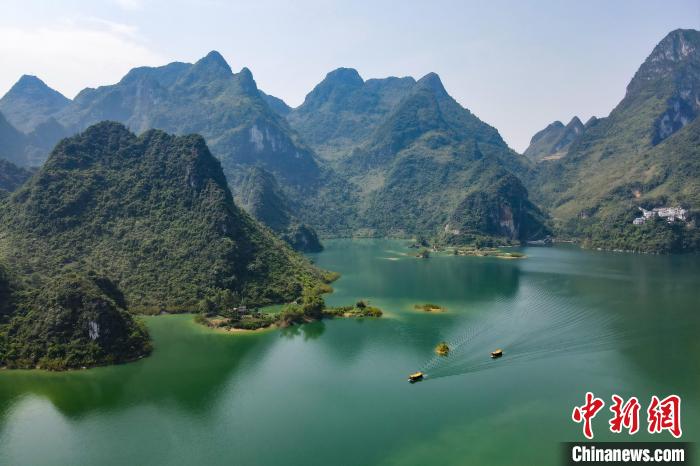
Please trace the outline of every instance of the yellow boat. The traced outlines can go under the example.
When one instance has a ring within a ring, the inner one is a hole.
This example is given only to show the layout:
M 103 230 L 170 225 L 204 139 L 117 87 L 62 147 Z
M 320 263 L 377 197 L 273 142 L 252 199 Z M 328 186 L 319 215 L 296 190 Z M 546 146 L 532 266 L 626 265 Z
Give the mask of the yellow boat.
M 503 356 L 503 351 L 502 349 L 498 349 L 492 352 L 491 353 L 491 357 L 494 359 L 499 358 Z
M 410 383 L 414 383 L 423 380 L 424 374 L 421 372 L 415 372 L 417 373 L 410 374 L 408 378 L 408 380 Z

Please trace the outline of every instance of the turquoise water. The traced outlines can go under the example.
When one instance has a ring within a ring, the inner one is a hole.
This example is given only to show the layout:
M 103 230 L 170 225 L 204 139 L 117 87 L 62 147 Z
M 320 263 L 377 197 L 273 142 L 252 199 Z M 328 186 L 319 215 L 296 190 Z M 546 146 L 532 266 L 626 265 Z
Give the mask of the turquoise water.
M 650 396 L 677 393 L 683 397 L 683 440 L 698 440 L 700 429 L 700 321 L 699 308 L 700 264 L 697 256 L 651 256 L 584 251 L 567 247 L 524 249 L 527 260 L 442 256 L 415 260 L 403 242 L 386 240 L 335 240 L 312 259 L 323 267 L 343 273 L 327 303 L 340 306 L 363 298 L 387 311 L 382 319 L 324 321 L 289 329 L 252 334 L 224 334 L 200 327 L 187 315 L 147 318 L 156 349 L 153 356 L 132 364 L 66 373 L 7 371 L 0 373 L 0 465 L 238 464 L 363 465 L 382 464 L 560 464 L 560 441 L 582 440 L 581 427 L 570 420 L 571 410 L 589 390 L 608 401 L 612 393 L 640 398 L 644 409 Z M 593 421 L 596 440 L 629 439 L 607 433 L 608 407 Z M 427 302 L 446 306 L 446 312 L 434 315 L 414 310 L 413 305 Z M 433 347 L 444 339 L 454 347 L 449 358 L 433 358 Z M 428 379 L 413 386 L 405 382 L 407 373 L 423 368 Z M 635 439 L 671 440 L 667 434 L 638 434 Z M 487 354 L 500 346 L 506 356 L 493 362 Z

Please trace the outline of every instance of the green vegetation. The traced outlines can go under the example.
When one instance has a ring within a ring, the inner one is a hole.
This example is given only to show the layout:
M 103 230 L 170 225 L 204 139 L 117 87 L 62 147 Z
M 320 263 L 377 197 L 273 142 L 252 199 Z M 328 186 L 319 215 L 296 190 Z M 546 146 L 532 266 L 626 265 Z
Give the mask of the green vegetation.
M 685 227 L 656 224 L 637 227 L 631 224 L 638 207 L 682 206 L 696 212 L 700 209 L 700 119 L 695 118 L 700 110 L 700 33 L 694 30 L 676 30 L 667 35 L 655 48 L 628 85 L 626 95 L 609 116 L 595 121 L 571 144 L 565 156 L 560 159 L 538 163 L 533 171 L 522 173 L 534 199 L 551 211 L 558 235 L 582 239 L 585 246 L 651 252 L 697 251 L 697 222 L 691 220 Z
M 15 277 L 11 273 L 6 264 L 0 262 L 0 325 L 4 324 L 14 311 L 16 306 L 16 295 L 18 288 Z
M 110 280 L 91 274 L 85 275 L 75 272 L 66 272 L 56 279 L 47 281 L 44 286 L 14 298 L 13 310 L 3 309 L 3 323 L 0 327 L 0 366 L 12 368 L 39 368 L 56 370 L 125 362 L 147 355 L 151 350 L 148 334 L 143 323 L 126 312 L 124 298 Z M 7 292 L 7 285 L 0 283 L 0 292 L 5 299 Z M 6 274 L 0 281 L 6 279 Z
M 417 258 L 426 259 L 430 257 L 430 250 L 426 248 L 422 248 L 416 255 Z
M 348 318 L 357 317 L 380 317 L 384 314 L 379 308 L 368 305 L 364 301 L 360 301 L 353 306 L 327 307 L 323 298 L 317 290 L 306 294 L 300 299 L 295 302 L 287 304 L 279 313 L 263 313 L 256 310 L 246 310 L 244 314 L 237 310 L 225 312 L 218 312 L 214 310 L 208 313 L 204 312 L 196 316 L 197 321 L 215 328 L 254 330 L 274 326 L 282 328 L 311 322 L 327 318 L 344 317 Z
M 259 91 L 250 71 L 245 68 L 234 74 L 220 53 L 213 51 L 193 64 L 175 62 L 162 67 L 141 67 L 133 69 L 116 84 L 83 90 L 65 107 L 55 111 L 44 107 L 41 98 L 34 101 L 37 108 L 32 117 L 44 120 L 19 146 L 19 165 L 38 165 L 45 160 L 52 147 L 62 138 L 105 120 L 117 121 L 139 133 L 155 128 L 179 135 L 198 134 L 204 137 L 213 154 L 220 160 L 231 190 L 237 198 L 244 196 L 245 180 L 251 167 L 259 167 L 272 174 L 279 183 L 284 196 L 289 199 L 294 229 L 284 236 L 299 247 L 316 247 L 310 225 L 316 230 L 334 234 L 349 232 L 348 223 L 355 217 L 352 187 L 327 167 L 319 165 L 312 150 L 302 142 L 279 112 L 284 113 L 280 101 Z M 25 113 L 25 103 L 32 102 L 33 93 L 12 92 L 14 98 L 6 100 L 6 111 L 13 114 Z M 22 89 L 21 81 L 15 86 Z
M 383 311 L 376 307 L 369 305 L 365 300 L 358 300 L 354 306 L 347 306 L 331 307 L 323 309 L 323 316 L 331 318 L 336 317 L 380 317 L 383 315 Z
M 117 123 L 103 123 L 61 143 L 37 175 L 7 200 L 2 216 L 4 224 L 0 238 L 8 259 L 17 264 L 18 272 L 39 277 L 57 275 L 68 265 L 95 271 L 114 280 L 122 290 L 131 310 L 141 312 L 190 311 L 203 302 L 219 304 L 226 302 L 259 305 L 288 301 L 301 295 L 304 289 L 323 284 L 321 273 L 302 258 L 296 255 L 234 205 L 218 161 L 211 156 L 202 138 L 195 136 L 174 137 L 159 131 L 150 131 L 137 138 Z
M 307 142 L 355 187 L 358 198 L 340 201 L 356 205 L 357 215 L 351 224 L 356 229 L 375 236 L 400 236 L 417 235 L 433 237 L 444 231 L 459 231 L 453 241 L 459 242 L 475 231 L 484 236 L 503 237 L 518 241 L 536 236 L 547 230 L 540 225 L 544 217 L 527 200 L 527 193 L 518 179 L 508 173 L 524 169 L 528 161 L 509 149 L 496 130 L 482 122 L 448 95 L 437 75 L 431 73 L 416 82 L 411 78 L 392 78 L 363 81 L 355 70 L 340 69 L 331 73 L 307 97 L 303 105 L 288 114 L 288 120 Z M 456 224 L 473 217 L 472 206 L 476 202 L 481 208 L 480 216 L 496 221 L 478 220 L 468 225 Z M 508 187 L 500 190 L 491 188 L 495 181 L 502 178 Z M 449 227 L 445 229 L 445 220 L 452 217 Z M 512 221 L 499 222 L 504 217 L 511 217 Z
M 414 305 L 414 309 L 421 310 L 427 312 L 442 312 L 446 309 L 445 308 L 439 305 L 430 303 L 426 303 L 424 304 L 420 304 Z
M 461 218 L 468 214 L 459 205 L 489 188 L 493 177 L 524 170 L 526 160 L 509 149 L 496 130 L 480 121 L 448 95 L 436 74 L 429 74 L 416 82 L 412 77 L 363 81 L 355 70 L 341 69 L 333 72 L 310 93 L 302 106 L 291 111 L 282 101 L 259 91 L 249 70 L 233 73 L 219 53 L 212 52 L 194 64 L 174 63 L 158 68 L 140 67 L 129 72 L 118 84 L 85 90 L 59 111 L 45 106 L 44 99 L 36 99 L 37 112 L 27 111 L 30 94 L 20 92 L 24 84 L 6 100 L 6 111 L 32 119 L 44 118 L 41 142 L 34 142 L 33 160 L 41 160 L 40 151 L 51 141 L 105 119 L 119 121 L 140 132 L 155 127 L 178 134 L 200 133 L 220 160 L 235 198 L 295 248 L 310 252 L 320 248 L 316 231 L 324 235 L 348 236 L 360 231 L 373 236 L 405 236 L 417 234 L 433 237 L 444 229 L 445 220 L 454 214 Z M 492 194 L 483 204 L 491 218 L 513 215 L 512 222 L 497 223 L 475 222 L 481 236 L 502 236 L 518 242 L 542 230 L 535 226 L 521 227 L 521 217 L 527 222 L 540 221 L 538 216 L 521 216 L 519 211 L 532 209 L 523 196 L 523 206 Z M 515 176 L 508 181 L 521 196 L 527 195 Z M 290 123 L 313 148 L 304 144 Z M 316 160 L 314 150 L 324 159 Z M 47 87 L 41 94 L 51 94 Z M 493 174 L 486 179 L 481 173 Z M 269 186 L 269 180 L 280 185 Z
M 447 244 L 486 246 L 507 245 L 534 238 L 542 238 L 550 234 L 546 215 L 528 200 L 528 195 L 518 178 L 502 169 L 483 170 L 480 175 L 484 185 L 480 190 L 470 192 L 460 203 L 452 214 L 447 225 L 438 238 Z
M 453 249 L 453 254 L 461 256 L 489 257 L 493 257 L 505 259 L 520 259 L 528 257 L 524 254 L 516 251 L 505 251 L 492 247 L 488 247 L 468 246 L 466 247 L 458 247 Z
M 33 173 L 32 171 L 19 167 L 8 161 L 0 158 L 0 191 L 3 190 L 11 192 L 14 191 L 26 181 Z
M 44 159 L 52 141 L 105 119 L 117 120 L 141 132 L 155 126 L 177 134 L 200 133 L 220 160 L 235 199 L 294 248 L 303 251 L 320 251 L 319 236 L 423 236 L 440 245 L 495 247 L 546 237 L 554 232 L 563 237 L 577 238 L 588 246 L 662 252 L 694 250 L 696 222 L 690 222 L 685 230 L 673 226 L 635 231 L 618 222 L 639 206 L 679 205 L 697 211 L 700 207 L 700 170 L 698 152 L 700 145 L 700 57 L 699 31 L 677 29 L 661 41 L 630 82 L 626 96 L 607 118 L 592 119 L 584 125 L 576 117 L 566 126 L 557 121 L 534 136 L 524 158 L 508 148 L 496 129 L 486 124 L 450 97 L 436 74 L 430 73 L 417 81 L 411 78 L 362 79 L 354 69 L 341 68 L 332 72 L 308 94 L 302 106 L 292 109 L 279 99 L 261 92 L 247 68 L 235 74 L 217 51 L 192 64 L 174 63 L 161 67 L 133 69 L 117 84 L 82 91 L 73 101 L 68 101 L 36 78 L 24 76 L 0 103 L 0 108 L 24 134 L 0 117 L 0 156 L 26 167 Z
M 347 171 L 366 172 L 382 182 L 367 194 L 366 222 L 380 235 L 406 234 L 411 233 L 433 236 L 440 231 L 460 229 L 451 225 L 445 228 L 445 218 L 471 216 L 468 200 L 488 188 L 493 177 L 499 178 L 507 175 L 509 167 L 520 166 L 519 156 L 509 150 L 495 129 L 483 123 L 453 100 L 445 91 L 437 75 L 428 75 L 418 82 L 414 90 L 399 103 L 394 111 L 373 134 L 373 138 L 351 154 L 343 164 Z M 481 223 L 475 226 L 482 235 L 517 237 L 519 230 L 519 217 L 515 217 L 513 227 L 502 231 Z M 499 216 L 501 198 L 491 197 L 489 209 Z M 520 184 L 514 177 L 509 182 Z
M 394 108 L 410 91 L 415 85 L 415 81 L 412 77 L 363 80 L 355 69 L 348 68 L 340 68 L 330 72 L 309 94 L 301 106 L 286 113 L 289 122 L 303 137 L 306 142 L 312 145 L 317 154 L 328 161 L 344 157 L 350 152 L 351 147 L 367 139 L 375 128 L 383 121 Z
M 0 251 L 23 284 L 27 298 L 3 314 L 1 360 L 9 367 L 41 367 L 57 369 L 125 361 L 148 353 L 146 331 L 124 311 L 149 313 L 218 310 L 225 312 L 240 304 L 254 306 L 291 301 L 303 295 L 328 291 L 328 283 L 338 275 L 321 272 L 235 206 L 218 161 L 211 156 L 201 136 L 176 137 L 154 130 L 137 137 L 118 123 L 98 123 L 78 136 L 61 141 L 39 173 L 18 190 L 0 201 Z M 10 277 L 3 267 L 1 293 L 8 294 Z M 306 313 L 313 303 L 304 301 Z M 93 337 L 104 328 L 103 337 Z M 256 326 L 255 321 L 240 325 Z
M 289 199 L 279 186 L 274 176 L 260 167 L 252 167 L 242 182 L 236 202 L 256 219 L 269 227 L 291 246 L 296 250 L 303 252 L 320 252 L 323 248 L 314 229 L 300 222 L 293 214 Z
M 375 318 L 383 316 L 383 311 L 376 307 L 368 305 L 363 307 L 351 306 L 344 306 L 328 308 L 324 310 L 324 316 L 333 317 L 373 317 Z
M 589 220 L 579 223 L 583 246 L 590 248 L 651 253 L 677 253 L 691 251 L 700 251 L 700 230 L 695 225 L 682 222 L 668 223 L 663 219 L 656 217 L 647 221 L 642 225 L 633 225 L 632 221 L 636 215 L 633 210 L 615 217 L 609 218 L 604 222 Z

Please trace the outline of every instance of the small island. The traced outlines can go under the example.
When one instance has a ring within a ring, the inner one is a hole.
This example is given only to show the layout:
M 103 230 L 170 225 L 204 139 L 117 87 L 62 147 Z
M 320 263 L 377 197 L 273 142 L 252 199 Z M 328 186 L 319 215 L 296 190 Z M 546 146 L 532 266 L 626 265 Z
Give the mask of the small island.
M 281 312 L 265 312 L 259 309 L 250 309 L 243 305 L 222 311 L 216 312 L 201 312 L 196 315 L 195 321 L 210 327 L 230 331 L 254 331 L 269 328 L 283 328 L 298 324 L 308 323 L 327 318 L 353 318 L 368 317 L 377 318 L 383 316 L 383 311 L 377 307 L 371 306 L 365 301 L 361 300 L 353 305 L 334 307 L 327 307 L 322 297 L 317 294 L 309 294 L 299 300 L 285 305 Z
M 480 248 L 472 246 L 467 247 L 455 247 L 453 250 L 453 254 L 457 256 L 493 257 L 504 259 L 523 259 L 527 257 L 525 254 L 515 251 L 503 251 L 497 248 L 488 247 L 486 248 Z
M 446 356 L 448 355 L 450 351 L 450 347 L 447 343 L 443 341 L 436 346 L 435 351 L 439 356 Z
M 357 317 L 380 317 L 383 315 L 383 311 L 377 307 L 371 306 L 366 302 L 360 299 L 354 306 L 348 306 L 332 307 L 326 308 L 323 312 L 324 317 L 344 317 L 348 318 Z
M 444 312 L 445 310 L 446 309 L 442 306 L 435 304 L 430 303 L 426 303 L 424 304 L 418 304 L 414 305 L 414 309 L 419 310 L 421 310 L 425 312 L 432 313 Z

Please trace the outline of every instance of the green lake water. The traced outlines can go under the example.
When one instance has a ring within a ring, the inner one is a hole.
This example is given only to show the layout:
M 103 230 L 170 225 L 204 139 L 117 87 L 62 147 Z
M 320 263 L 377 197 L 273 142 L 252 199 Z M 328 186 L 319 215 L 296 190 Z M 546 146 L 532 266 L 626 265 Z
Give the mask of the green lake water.
M 590 390 L 608 403 L 594 421 L 595 440 L 629 440 L 628 436 L 607 433 L 610 395 L 637 396 L 642 404 L 642 430 L 647 426 L 644 411 L 651 395 L 681 395 L 683 440 L 700 441 L 700 261 L 698 256 L 653 256 L 583 251 L 573 247 L 523 248 L 529 258 L 517 260 L 436 255 L 426 260 L 412 258 L 404 242 L 385 240 L 333 240 L 313 259 L 321 266 L 343 274 L 326 301 L 337 306 L 365 299 L 387 311 L 382 319 L 340 319 L 254 334 L 223 334 L 195 325 L 189 315 L 146 318 L 156 346 L 153 356 L 132 364 L 64 373 L 33 371 L 0 372 L 0 465 L 429 465 L 559 465 L 561 441 L 583 440 L 581 427 L 570 420 L 572 406 L 583 403 L 585 392 Z M 448 311 L 436 315 L 414 310 L 413 305 L 428 302 L 445 306 Z M 454 347 L 451 356 L 441 359 L 433 356 L 433 347 L 443 339 Z M 423 369 L 427 380 L 413 385 L 406 383 L 407 373 Z M 670 434 L 639 434 L 633 440 L 672 440 Z M 505 357 L 491 361 L 489 351 L 503 347 Z

